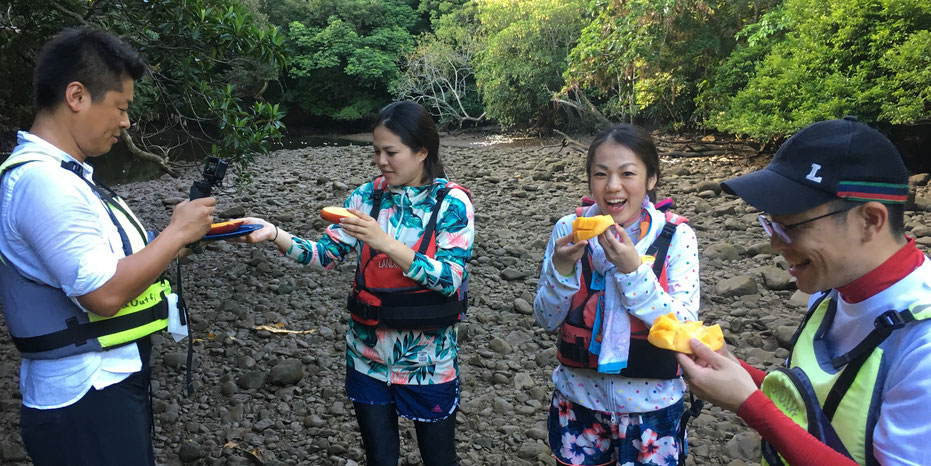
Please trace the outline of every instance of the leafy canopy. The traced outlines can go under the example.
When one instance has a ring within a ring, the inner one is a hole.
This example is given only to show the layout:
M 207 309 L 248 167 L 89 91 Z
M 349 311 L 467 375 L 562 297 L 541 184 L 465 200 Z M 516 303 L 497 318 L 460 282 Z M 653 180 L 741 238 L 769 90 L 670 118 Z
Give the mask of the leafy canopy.
M 749 40 L 715 74 L 716 85 L 704 97 L 708 110 L 707 125 L 720 130 L 747 135 L 761 140 L 784 137 L 813 122 L 852 114 L 869 124 L 912 124 L 931 120 L 931 31 L 931 3 L 923 0 L 786 0 L 783 8 L 774 11 L 745 33 Z
M 288 73 L 290 88 L 286 95 L 288 101 L 296 103 L 301 110 L 315 116 L 324 116 L 340 120 L 359 120 L 373 117 L 379 109 L 391 100 L 391 87 L 400 76 L 400 58 L 414 49 L 414 36 L 422 20 L 412 2 L 400 0 L 312 0 L 303 3 L 296 16 L 301 19 L 289 23 L 288 38 L 292 65 Z

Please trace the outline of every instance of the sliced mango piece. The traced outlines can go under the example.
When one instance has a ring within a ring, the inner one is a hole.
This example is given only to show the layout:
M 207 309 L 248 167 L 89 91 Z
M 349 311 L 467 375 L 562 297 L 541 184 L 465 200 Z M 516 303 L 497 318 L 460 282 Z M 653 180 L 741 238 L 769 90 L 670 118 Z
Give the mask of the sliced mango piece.
M 719 350 L 724 344 L 723 333 L 719 325 L 703 326 L 701 321 L 679 322 L 673 313 L 658 317 L 651 328 L 648 337 L 648 341 L 655 346 L 680 352 L 691 354 L 692 352 L 689 342 L 690 338 L 696 338 L 713 350 Z
M 209 235 L 213 235 L 229 233 L 235 231 L 244 223 L 244 219 L 238 219 L 236 220 L 226 221 L 212 224 L 207 234 Z
M 610 215 L 599 215 L 591 217 L 578 217 L 572 222 L 573 232 L 573 242 L 577 242 L 594 238 L 602 233 L 615 223 L 613 219 Z
M 344 217 L 356 217 L 346 209 L 341 207 L 324 207 L 321 211 L 321 217 L 325 220 L 329 222 L 335 223 L 339 223 L 340 219 Z

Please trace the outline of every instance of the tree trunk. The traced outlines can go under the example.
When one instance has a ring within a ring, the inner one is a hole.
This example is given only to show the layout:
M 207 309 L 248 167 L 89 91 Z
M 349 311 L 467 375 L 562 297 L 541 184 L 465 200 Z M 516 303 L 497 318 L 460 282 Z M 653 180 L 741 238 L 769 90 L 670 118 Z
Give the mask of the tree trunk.
M 562 146 L 567 148 L 567 146 L 580 151 L 587 154 L 588 147 L 584 144 L 570 137 L 566 134 L 558 130 L 553 131 L 563 137 L 563 142 Z
M 137 147 L 132 138 L 126 130 L 121 130 L 120 138 L 126 145 L 130 152 L 135 158 L 146 161 L 152 162 L 158 165 L 161 170 L 175 178 L 179 178 L 180 174 L 169 166 L 167 159 L 150 152 L 145 151 Z

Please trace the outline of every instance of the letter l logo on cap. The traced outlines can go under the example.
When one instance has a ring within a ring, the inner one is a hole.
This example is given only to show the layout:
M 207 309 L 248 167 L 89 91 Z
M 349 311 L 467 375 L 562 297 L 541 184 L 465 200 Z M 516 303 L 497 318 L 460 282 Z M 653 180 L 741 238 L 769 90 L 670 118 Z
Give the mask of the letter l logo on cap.
M 811 169 L 810 173 L 806 177 L 806 179 L 813 181 L 817 183 L 822 183 L 822 176 L 816 176 L 817 172 L 821 169 L 821 165 L 815 163 L 811 163 Z

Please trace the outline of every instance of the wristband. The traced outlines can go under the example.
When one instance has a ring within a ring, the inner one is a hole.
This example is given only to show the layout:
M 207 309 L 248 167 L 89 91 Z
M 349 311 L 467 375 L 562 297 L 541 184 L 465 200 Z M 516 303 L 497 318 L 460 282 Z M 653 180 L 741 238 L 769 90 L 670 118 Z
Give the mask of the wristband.
M 277 226 L 275 226 L 276 232 L 276 233 L 273 239 L 271 240 L 274 242 L 276 241 L 279 233 L 279 230 Z

